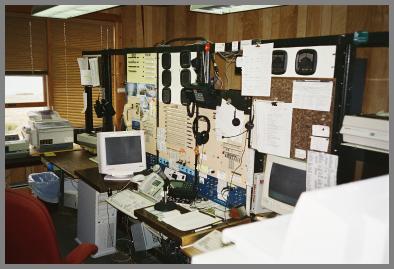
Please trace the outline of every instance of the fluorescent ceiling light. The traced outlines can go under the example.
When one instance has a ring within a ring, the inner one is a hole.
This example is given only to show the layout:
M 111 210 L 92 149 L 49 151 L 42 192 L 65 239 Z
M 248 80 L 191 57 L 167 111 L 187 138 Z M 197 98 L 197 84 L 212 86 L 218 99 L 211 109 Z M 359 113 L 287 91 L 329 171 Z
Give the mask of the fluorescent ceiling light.
M 190 7 L 190 11 L 201 12 L 206 13 L 217 14 L 222 15 L 220 14 L 225 14 L 239 12 L 252 10 L 266 8 L 278 6 L 279 5 L 191 5 Z
M 118 6 L 119 5 L 58 5 L 56 6 L 33 6 L 32 13 L 33 16 L 42 17 L 48 17 L 53 18 L 66 19 L 98 11 Z

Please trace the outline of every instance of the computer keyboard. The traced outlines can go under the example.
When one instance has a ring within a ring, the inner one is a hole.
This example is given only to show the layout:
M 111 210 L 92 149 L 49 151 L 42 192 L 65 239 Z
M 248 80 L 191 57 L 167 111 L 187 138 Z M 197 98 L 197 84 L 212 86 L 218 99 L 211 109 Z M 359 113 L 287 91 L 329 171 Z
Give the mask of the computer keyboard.
M 153 200 L 149 199 L 141 194 L 130 190 L 125 190 L 120 192 L 119 192 L 108 198 L 106 201 L 112 205 L 112 206 L 126 214 L 134 218 L 136 218 L 134 214 L 134 210 L 154 205 L 155 203 Z

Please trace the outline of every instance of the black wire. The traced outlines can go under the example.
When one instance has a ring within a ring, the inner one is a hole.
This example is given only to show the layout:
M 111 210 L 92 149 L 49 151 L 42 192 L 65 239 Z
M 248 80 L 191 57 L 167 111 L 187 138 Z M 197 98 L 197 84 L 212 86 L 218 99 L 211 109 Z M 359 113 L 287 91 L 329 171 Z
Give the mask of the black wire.
M 248 140 L 246 136 L 244 146 L 241 156 L 240 163 L 232 172 L 232 174 L 230 182 L 228 185 L 230 187 L 226 188 L 225 188 L 221 191 L 229 189 L 228 190 L 229 193 L 226 200 L 226 203 L 225 208 L 228 208 L 228 202 L 230 194 L 230 192 L 232 189 L 231 187 L 234 175 L 241 165 L 242 165 L 243 161 L 243 157 L 246 149 L 246 145 Z M 226 218 L 226 213 L 225 216 Z
M 236 135 L 230 136 L 222 136 L 222 138 L 230 138 L 237 137 L 247 132 L 249 130 L 246 130 Z
M 186 106 L 187 108 L 187 114 L 190 118 L 194 116 L 195 110 L 196 105 L 195 102 L 191 102 L 190 104 Z M 191 105 L 191 109 L 190 111 L 190 107 Z

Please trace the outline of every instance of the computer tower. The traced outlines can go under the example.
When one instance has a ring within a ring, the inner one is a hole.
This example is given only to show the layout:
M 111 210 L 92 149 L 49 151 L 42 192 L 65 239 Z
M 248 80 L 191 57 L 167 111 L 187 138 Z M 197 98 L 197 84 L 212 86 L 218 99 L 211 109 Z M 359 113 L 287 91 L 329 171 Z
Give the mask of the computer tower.
M 104 256 L 116 252 L 116 224 L 117 210 L 105 201 L 107 197 L 107 193 L 100 193 L 82 181 L 80 181 L 78 188 L 78 198 L 79 196 L 78 207 L 77 236 L 75 240 L 79 243 L 93 243 L 97 245 L 99 251 L 94 255 L 91 256 L 94 258 Z
M 158 232 L 154 232 L 152 228 L 141 222 L 135 222 L 137 223 L 131 225 L 131 231 L 133 239 L 134 247 L 135 251 L 142 251 L 151 249 L 160 246 L 160 238 L 158 234 Z

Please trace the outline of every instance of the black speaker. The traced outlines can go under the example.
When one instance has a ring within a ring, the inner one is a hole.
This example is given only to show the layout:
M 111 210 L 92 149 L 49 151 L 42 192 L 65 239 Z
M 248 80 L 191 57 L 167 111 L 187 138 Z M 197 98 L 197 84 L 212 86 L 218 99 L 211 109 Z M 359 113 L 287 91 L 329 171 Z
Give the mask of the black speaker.
M 172 86 L 171 85 L 171 71 L 169 70 L 163 70 L 162 73 L 162 85 L 166 87 Z
M 170 104 L 171 102 L 171 89 L 166 87 L 162 89 L 162 102 L 166 104 Z
M 183 88 L 180 94 L 181 104 L 185 106 L 189 105 L 193 100 L 194 102 L 194 97 L 193 90 L 188 88 Z
M 162 62 L 162 68 L 165 69 L 170 69 L 171 67 L 171 54 L 169 53 L 163 53 L 162 56 L 161 60 Z
M 189 68 L 191 64 L 191 55 L 190 51 L 182 51 L 180 54 L 180 66 L 183 68 Z
M 298 50 L 296 57 L 295 70 L 297 74 L 302 75 L 310 75 L 314 74 L 316 70 L 317 60 L 317 54 L 316 50 L 310 49 L 303 49 L 299 51 Z
M 180 76 L 180 82 L 183 88 L 184 87 L 189 87 L 191 83 L 191 73 L 189 69 L 183 69 L 182 71 L 181 69 Z
M 283 50 L 275 50 L 274 52 L 273 50 L 272 61 L 272 74 L 279 75 L 283 74 L 286 72 L 287 66 L 287 52 Z

